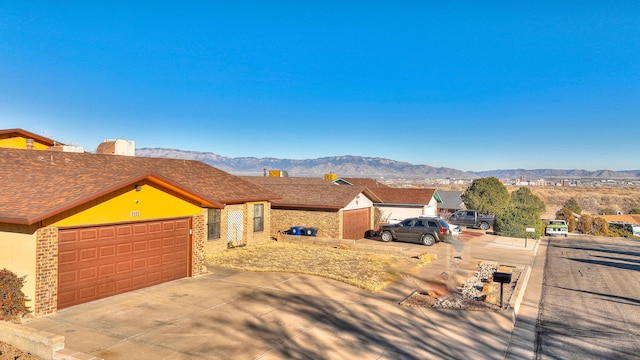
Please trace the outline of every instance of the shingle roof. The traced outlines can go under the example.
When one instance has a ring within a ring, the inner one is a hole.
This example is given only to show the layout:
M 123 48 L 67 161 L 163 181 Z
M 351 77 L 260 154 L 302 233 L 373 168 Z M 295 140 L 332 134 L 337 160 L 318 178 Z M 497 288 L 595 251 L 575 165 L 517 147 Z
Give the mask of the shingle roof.
M 640 224 L 640 215 L 624 214 L 620 215 L 598 215 L 598 217 L 602 217 L 605 221 L 610 222 L 625 222 L 633 224 Z
M 331 185 L 332 183 L 328 181 L 321 178 L 305 177 L 281 177 L 259 176 L 241 176 L 239 177 L 260 185 L 290 184 L 314 184 Z
M 143 179 L 168 184 L 180 192 L 211 206 L 269 200 L 277 196 L 254 184 L 198 161 L 76 153 L 47 152 L 16 149 L 0 149 L 0 221 L 25 224 L 31 224 L 115 190 L 125 187 Z
M 280 199 L 272 199 L 272 208 L 294 208 L 317 209 L 339 210 L 346 206 L 360 194 L 363 193 L 372 200 L 377 198 L 363 186 L 339 186 L 320 178 L 320 182 L 310 179 L 314 178 L 284 178 L 252 177 L 248 176 L 243 178 L 260 185 L 272 193 L 279 195 Z
M 439 207 L 442 209 L 463 209 L 467 207 L 465 207 L 461 197 L 462 193 L 461 191 L 447 191 L 437 190 L 442 200 L 442 205 L 441 203 Z
M 435 193 L 435 189 L 411 188 L 394 188 L 389 187 L 385 188 L 381 188 L 369 189 L 375 193 L 382 203 L 392 204 L 423 205 L 429 204 Z
M 372 190 L 376 188 L 389 188 L 391 187 L 387 185 L 379 182 L 375 179 L 367 178 L 339 178 L 341 179 L 336 179 L 338 180 L 342 179 L 354 185 L 358 185 L 365 186 Z

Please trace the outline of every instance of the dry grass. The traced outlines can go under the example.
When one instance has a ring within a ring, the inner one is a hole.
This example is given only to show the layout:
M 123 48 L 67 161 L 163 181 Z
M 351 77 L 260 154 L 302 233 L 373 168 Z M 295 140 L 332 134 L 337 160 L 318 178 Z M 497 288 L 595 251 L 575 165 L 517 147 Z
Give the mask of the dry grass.
M 374 292 L 380 291 L 393 282 L 402 274 L 411 273 L 434 260 L 431 256 L 423 255 L 413 258 L 407 256 L 386 254 L 364 251 L 315 245 L 307 245 L 276 242 L 269 244 L 230 249 L 220 252 L 207 253 L 207 265 L 260 272 L 284 272 L 299 273 L 320 276 L 336 280 Z

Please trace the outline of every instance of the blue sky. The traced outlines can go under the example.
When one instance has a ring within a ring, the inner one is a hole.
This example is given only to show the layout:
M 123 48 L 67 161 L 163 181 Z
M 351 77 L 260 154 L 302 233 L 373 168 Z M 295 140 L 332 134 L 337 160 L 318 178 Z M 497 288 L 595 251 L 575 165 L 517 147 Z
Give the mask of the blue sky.
M 211 152 L 228 157 L 248 156 L 305 159 L 339 155 L 361 155 L 470 171 L 523 168 L 640 170 L 640 3 L 633 1 L 438 2 L 432 1 L 105 1 L 0 1 L 0 128 L 21 128 L 93 151 L 106 138 L 122 138 L 136 141 L 137 147 L 162 147 Z

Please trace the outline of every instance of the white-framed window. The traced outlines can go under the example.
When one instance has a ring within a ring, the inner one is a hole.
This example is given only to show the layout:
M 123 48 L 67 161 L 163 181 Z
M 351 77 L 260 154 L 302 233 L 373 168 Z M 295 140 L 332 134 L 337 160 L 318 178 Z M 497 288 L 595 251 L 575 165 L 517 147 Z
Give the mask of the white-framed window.
M 253 216 L 254 232 L 264 231 L 264 204 L 255 204 L 254 207 L 254 218 Z

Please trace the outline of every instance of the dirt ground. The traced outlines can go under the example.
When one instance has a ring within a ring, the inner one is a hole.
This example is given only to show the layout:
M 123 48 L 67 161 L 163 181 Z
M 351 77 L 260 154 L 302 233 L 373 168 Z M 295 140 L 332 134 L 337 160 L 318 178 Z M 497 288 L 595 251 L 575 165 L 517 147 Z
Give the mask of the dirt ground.
M 41 358 L 31 354 L 25 352 L 9 344 L 0 341 L 0 360 L 41 360 Z
M 493 282 L 487 283 L 482 291 L 483 295 L 483 299 L 470 300 L 464 299 L 460 288 L 454 289 L 447 293 L 443 293 L 432 289 L 420 289 L 415 291 L 399 304 L 403 306 L 416 307 L 429 307 L 443 309 L 458 310 L 481 311 L 499 311 L 506 310 L 516 287 L 522 270 L 517 269 L 512 271 L 512 279 L 510 284 L 503 284 L 503 307 L 500 309 L 500 285 Z

